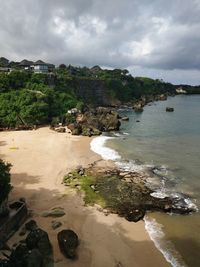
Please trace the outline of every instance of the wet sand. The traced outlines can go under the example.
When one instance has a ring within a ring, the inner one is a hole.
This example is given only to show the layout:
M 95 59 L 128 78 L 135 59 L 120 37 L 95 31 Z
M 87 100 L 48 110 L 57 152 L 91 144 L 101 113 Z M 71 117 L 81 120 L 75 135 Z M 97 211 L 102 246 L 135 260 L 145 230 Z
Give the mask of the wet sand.
M 0 133 L 0 157 L 12 164 L 12 184 L 14 187 L 9 199 L 16 199 L 20 197 L 25 197 L 29 208 L 32 210 L 33 217 L 41 228 L 48 232 L 53 247 L 54 253 L 55 267 L 73 266 L 80 267 L 158 267 L 172 266 L 165 261 L 161 253 L 156 248 L 145 230 L 144 222 L 132 223 L 113 214 L 106 216 L 95 208 L 85 206 L 81 195 L 66 187 L 62 183 L 63 176 L 78 165 L 86 166 L 100 158 L 90 150 L 90 144 L 91 138 L 86 137 L 72 136 L 67 133 L 59 133 L 52 131 L 46 126 L 35 131 L 3 132 Z M 73 230 L 78 234 L 80 241 L 80 245 L 78 249 L 78 259 L 75 261 L 65 259 L 59 250 L 57 240 L 57 234 L 60 230 L 69 228 Z M 67 215 L 55 220 L 62 222 L 62 226 L 54 231 L 51 227 L 51 222 L 56 219 L 42 217 L 41 213 L 54 207 L 62 207 Z M 9 241 L 10 245 L 17 242 L 20 238 L 17 232 Z

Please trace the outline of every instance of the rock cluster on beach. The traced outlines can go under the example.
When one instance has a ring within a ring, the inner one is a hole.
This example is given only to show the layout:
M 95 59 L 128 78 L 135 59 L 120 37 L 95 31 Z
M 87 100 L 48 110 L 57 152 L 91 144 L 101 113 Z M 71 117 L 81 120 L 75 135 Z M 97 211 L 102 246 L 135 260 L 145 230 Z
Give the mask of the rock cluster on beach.
M 4 259 L 0 259 L 0 267 L 54 267 L 53 251 L 52 246 L 50 242 L 49 237 L 47 232 L 38 227 L 36 221 L 30 219 L 22 228 L 19 234 L 21 236 L 26 236 L 18 244 L 14 244 L 12 250 L 7 246 L 2 249 L 9 251 L 9 255 L 3 251 Z M 76 250 L 79 244 L 79 240 L 77 234 L 73 231 L 69 229 L 60 231 L 57 235 L 58 245 L 62 253 L 68 258 L 75 259 L 77 255 Z M 63 224 L 59 222 L 53 221 L 52 226 L 55 230 Z
M 99 135 L 104 131 L 104 132 L 115 131 L 119 130 L 120 124 L 119 116 L 117 112 L 114 109 L 102 107 L 97 107 L 99 108 L 89 109 L 82 113 L 77 114 L 79 115 L 73 115 L 77 117 L 76 118 L 74 123 L 67 123 L 67 127 L 71 130 L 73 136 L 74 135 L 82 135 L 86 136 Z
M 37 266 L 38 267 L 42 267 L 53 266 L 53 252 L 52 248 L 47 232 L 38 227 L 35 221 L 32 220 L 25 224 L 23 229 L 24 233 L 24 236 L 27 232 L 27 235 L 25 239 L 21 240 L 19 244 L 16 244 L 16 247 L 12 249 L 9 256 L 4 253 L 6 259 L 0 260 L 0 267 L 33 267 Z

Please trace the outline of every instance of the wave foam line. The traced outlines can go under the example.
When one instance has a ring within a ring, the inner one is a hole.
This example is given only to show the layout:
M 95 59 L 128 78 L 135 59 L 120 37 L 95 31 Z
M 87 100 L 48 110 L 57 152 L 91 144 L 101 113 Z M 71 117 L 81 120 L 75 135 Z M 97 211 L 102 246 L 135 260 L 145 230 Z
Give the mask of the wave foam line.
M 100 155 L 105 160 L 113 160 L 113 161 L 121 159 L 121 157 L 118 152 L 113 149 L 106 147 L 105 144 L 107 140 L 113 139 L 113 137 L 101 136 L 95 138 L 91 141 L 90 146 L 91 150 Z
M 157 249 L 162 253 L 166 260 L 168 262 L 174 267 L 185 267 L 187 266 L 183 263 L 180 263 L 180 261 L 183 261 L 179 253 L 174 249 L 173 244 L 169 241 L 164 240 L 164 237 L 165 235 L 162 229 L 162 225 L 158 223 L 157 223 L 155 219 L 151 219 L 147 216 L 146 215 L 144 219 L 145 223 L 145 228 L 149 235 L 151 240 L 153 241 Z

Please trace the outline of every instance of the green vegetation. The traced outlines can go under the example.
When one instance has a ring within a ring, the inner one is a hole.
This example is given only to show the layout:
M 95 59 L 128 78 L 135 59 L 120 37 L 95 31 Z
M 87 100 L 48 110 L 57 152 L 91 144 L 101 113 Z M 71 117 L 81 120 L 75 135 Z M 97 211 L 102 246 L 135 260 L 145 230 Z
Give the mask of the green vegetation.
M 22 123 L 19 117 L 23 120 L 25 124 L 32 125 L 42 125 L 57 122 L 65 122 L 67 111 L 75 106 L 78 110 L 82 110 L 85 104 L 101 105 L 103 99 L 107 99 L 107 104 L 112 102 L 112 100 L 117 100 L 123 103 L 131 102 L 144 96 L 148 96 L 152 97 L 159 94 L 175 94 L 178 87 L 160 80 L 155 80 L 143 77 L 134 77 L 128 73 L 127 69 L 123 70 L 118 69 L 110 70 L 102 69 L 98 66 L 92 67 L 94 68 L 66 66 L 62 63 L 58 68 L 54 70 L 54 74 L 37 74 L 33 72 L 21 70 L 19 66 L 12 61 L 12 71 L 8 73 L 0 72 L 0 127 L 15 127 Z M 184 85 L 181 87 L 189 93 L 200 93 L 200 87 L 196 86 L 188 86 Z
M 10 172 L 11 164 L 7 163 L 0 159 L 0 193 L 0 205 L 1 205 L 3 201 L 7 199 L 8 195 L 10 192 L 12 188 L 12 187 L 10 183 Z
M 96 181 L 94 177 L 88 174 L 81 175 L 76 171 L 72 172 L 69 173 L 69 174 L 65 176 L 63 180 L 65 184 L 65 185 L 69 186 L 78 190 L 82 190 L 84 193 L 85 194 L 84 197 L 85 204 L 91 205 L 98 204 L 104 207 L 106 206 L 104 198 L 96 191 L 95 192 L 92 188 Z
M 200 94 L 200 86 L 193 86 L 185 85 L 181 85 L 182 89 L 184 90 L 189 94 Z
M 24 122 L 30 125 L 34 125 L 49 124 L 56 116 L 61 122 L 68 110 L 78 105 L 82 105 L 82 101 L 78 99 L 71 88 L 60 78 L 54 87 L 49 86 L 48 76 L 44 74 L 35 74 L 30 72 L 20 71 L 12 71 L 10 74 L 0 73 L 0 127 L 9 127 L 11 128 L 16 126 L 22 121 L 19 121 L 19 115 L 24 121 Z

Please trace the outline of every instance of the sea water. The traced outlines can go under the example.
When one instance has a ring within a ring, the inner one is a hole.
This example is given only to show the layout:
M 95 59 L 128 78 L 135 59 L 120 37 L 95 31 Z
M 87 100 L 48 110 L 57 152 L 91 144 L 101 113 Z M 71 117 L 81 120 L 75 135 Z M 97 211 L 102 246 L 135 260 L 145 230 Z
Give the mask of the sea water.
M 148 171 L 153 170 L 155 177 L 147 181 L 156 191 L 155 197 L 163 197 L 167 195 L 173 195 L 180 194 L 184 197 L 188 204 L 200 209 L 200 95 L 194 95 L 190 96 L 182 95 L 174 97 L 169 97 L 167 101 L 161 101 L 152 103 L 146 106 L 142 113 L 136 113 L 131 109 L 120 111 L 121 116 L 129 116 L 129 122 L 122 122 L 121 128 L 120 132 L 114 133 L 109 136 L 106 135 L 98 137 L 92 141 L 91 148 L 105 159 L 109 159 L 114 160 L 119 167 L 127 169 L 144 170 Z M 200 213 L 198 212 L 188 215 L 179 215 L 159 213 L 149 213 L 145 218 L 145 226 L 151 238 L 154 242 L 157 248 L 162 252 L 166 259 L 173 266 L 178 266 L 200 267 Z M 166 107 L 173 107 L 175 112 L 166 112 Z

